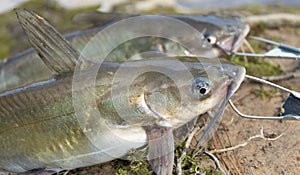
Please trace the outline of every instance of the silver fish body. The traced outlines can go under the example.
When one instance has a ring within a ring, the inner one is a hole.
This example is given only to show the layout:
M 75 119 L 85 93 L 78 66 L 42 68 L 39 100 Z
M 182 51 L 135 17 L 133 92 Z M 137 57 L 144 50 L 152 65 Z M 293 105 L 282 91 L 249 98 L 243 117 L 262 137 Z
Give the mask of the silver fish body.
M 86 115 L 85 129 L 80 124 L 72 102 L 72 77 L 40 83 L 23 88 L 14 90 L 1 94 L 0 99 L 1 128 L 0 135 L 1 144 L 0 157 L 0 169 L 18 173 L 26 172 L 34 169 L 59 170 L 72 169 L 104 162 L 126 155 L 130 150 L 139 148 L 147 144 L 147 136 L 144 128 L 145 124 L 158 123 L 166 123 L 175 129 L 215 106 L 223 99 L 228 90 L 229 82 L 235 82 L 239 84 L 244 73 L 243 67 L 223 63 L 225 73 L 211 63 L 194 63 L 188 62 L 183 64 L 193 73 L 193 77 L 208 77 L 202 68 L 208 68 L 212 71 L 210 76 L 217 79 L 211 81 L 213 90 L 211 94 L 200 100 L 193 95 L 190 90 L 193 82 L 181 82 L 180 88 L 186 91 L 189 100 L 187 104 L 180 104 L 180 97 L 173 81 L 166 76 L 156 72 L 148 73 L 139 77 L 133 84 L 134 89 L 130 89 L 129 99 L 132 103 L 131 106 L 136 106 L 135 111 L 140 112 L 141 118 L 130 118 L 126 120 L 120 117 L 113 107 L 112 102 L 116 96 L 109 96 L 113 76 L 111 67 L 108 72 L 102 72 L 96 81 L 96 87 L 93 92 L 88 84 L 84 89 L 84 93 L 92 93 L 97 99 L 97 108 L 104 118 L 95 121 L 95 117 Z M 141 63 L 129 63 L 127 69 L 141 68 Z M 157 60 L 151 62 L 161 62 L 172 66 L 175 60 Z M 161 109 L 163 97 L 167 106 Z M 86 132 L 95 132 L 88 137 Z M 177 72 L 186 70 L 178 70 L 175 66 Z M 125 128 L 119 127 L 123 124 Z M 234 73 L 236 77 L 231 77 Z

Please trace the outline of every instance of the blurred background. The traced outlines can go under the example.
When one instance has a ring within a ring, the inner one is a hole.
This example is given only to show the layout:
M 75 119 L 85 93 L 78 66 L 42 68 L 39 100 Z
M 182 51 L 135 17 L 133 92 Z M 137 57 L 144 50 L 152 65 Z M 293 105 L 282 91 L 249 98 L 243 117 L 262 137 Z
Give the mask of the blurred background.
M 63 34 L 82 29 L 88 27 L 73 23 L 72 18 L 74 15 L 84 11 L 99 10 L 105 12 L 139 13 L 199 13 L 203 14 L 212 13 L 230 16 L 236 16 L 243 17 L 258 14 L 263 14 L 279 12 L 282 13 L 300 13 L 297 7 L 300 5 L 300 1 L 296 0 L 247 0 L 243 1 L 227 0 L 212 0 L 208 1 L 202 0 L 132 0 L 84 0 L 86 1 L 76 0 L 71 1 L 65 0 L 0 0 L 0 59 L 8 57 L 23 50 L 28 47 L 28 43 L 22 41 L 26 41 L 20 27 L 18 26 L 17 19 L 12 8 L 27 8 L 36 12 L 48 20 Z
M 72 22 L 72 18 L 74 15 L 84 11 L 98 10 L 104 12 L 140 13 L 187 13 L 214 14 L 243 17 L 260 14 L 277 13 L 292 13 L 296 14 L 300 13 L 297 7 L 300 5 L 300 1 L 296 0 L 247 0 L 243 1 L 227 0 L 213 0 L 209 1 L 201 0 L 130 0 L 84 0 L 86 1 L 76 0 L 71 1 L 65 0 L 1 0 L 0 5 L 0 59 L 8 57 L 23 50 L 28 47 L 28 43 L 25 42 L 23 33 L 18 25 L 13 9 L 17 7 L 22 8 L 27 8 L 36 12 L 48 20 L 63 34 L 89 27 L 76 24 Z
M 72 21 L 73 16 L 81 12 L 99 10 L 105 12 L 162 14 L 171 13 L 184 13 L 211 14 L 239 18 L 249 24 L 251 28 L 250 35 L 255 35 L 294 46 L 300 48 L 300 0 L 246 0 L 242 1 L 234 0 L 83 0 L 0 0 L 0 59 L 8 58 L 30 47 L 28 42 L 17 20 L 13 8 L 26 8 L 34 11 L 46 19 L 60 32 L 65 34 L 92 27 L 88 25 L 77 24 Z M 217 154 L 223 166 L 233 174 L 299 174 L 300 160 L 300 127 L 299 122 L 259 121 L 242 119 L 228 108 L 225 112 L 223 123 L 209 145 L 208 149 L 219 149 L 236 145 L 244 142 L 250 137 L 259 133 L 261 127 L 265 127 L 264 134 L 269 137 L 275 137 L 284 132 L 283 137 L 275 141 L 257 140 L 242 148 L 227 152 Z M 255 111 L 263 115 L 275 115 L 274 108 L 281 105 L 286 96 L 275 90 L 252 84 L 248 82 L 242 85 L 235 101 L 241 110 L 250 113 Z M 233 62 L 245 66 L 249 75 L 261 76 L 278 75 L 300 70 L 299 62 L 293 60 L 271 59 L 262 59 L 250 60 L 246 65 L 242 58 L 236 57 Z M 120 161 L 116 160 L 102 165 L 79 169 L 69 172 L 69 174 L 152 174 L 148 164 L 141 162 Z M 201 161 L 188 158 L 183 167 L 188 174 L 196 174 L 199 169 L 206 174 L 219 173 L 213 162 L 206 157 L 200 157 Z M 300 91 L 300 78 L 278 81 L 276 83 L 292 89 Z M 267 50 L 271 47 L 260 43 L 250 42 L 255 52 L 259 53 Z M 270 18 L 268 15 L 278 15 Z
M 111 1 L 105 0 L 86 0 L 88 1 L 73 0 L 72 3 L 67 0 L 43 0 L 51 3 L 55 3 L 64 8 L 68 9 L 72 9 L 85 7 L 92 6 L 100 6 L 102 10 L 107 12 L 114 10 L 114 8 L 120 5 L 128 5 L 137 6 L 136 8 L 139 10 L 144 10 L 148 9 L 149 10 L 155 6 L 169 6 L 175 8 L 180 8 L 188 10 L 201 10 L 208 9 L 212 10 L 212 9 L 240 7 L 245 6 L 256 4 L 281 5 L 291 5 L 289 6 L 299 5 L 300 3 L 298 0 L 246 0 L 242 1 L 228 0 L 213 0 L 209 1 L 201 0 L 165 0 L 164 3 L 160 3 L 160 1 L 152 0 L 109 0 Z M 19 5 L 30 0 L 3 0 L 1 3 L 0 13 L 6 12 Z

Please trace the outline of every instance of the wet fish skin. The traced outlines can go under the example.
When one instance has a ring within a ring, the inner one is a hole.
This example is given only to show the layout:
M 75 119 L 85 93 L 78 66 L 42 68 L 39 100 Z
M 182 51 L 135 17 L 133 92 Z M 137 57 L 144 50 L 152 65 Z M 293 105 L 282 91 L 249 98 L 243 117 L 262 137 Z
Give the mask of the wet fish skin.
M 86 166 L 93 164 L 97 162 L 99 163 L 113 159 L 107 159 L 108 156 L 94 146 L 84 133 L 84 128 L 81 128 L 75 115 L 72 102 L 72 76 L 62 80 L 42 83 L 39 85 L 20 90 L 20 93 L 12 92 L 4 94 L 0 100 L 2 105 L 1 110 L 1 132 L 0 136 L 1 140 L 1 166 L 8 171 L 17 172 L 25 172 L 29 170 L 42 168 L 71 169 L 75 167 Z M 101 136 L 101 132 L 104 132 L 106 137 L 112 139 L 109 144 L 107 143 L 108 148 L 120 144 L 117 139 L 114 143 L 114 133 L 105 131 L 105 125 L 101 130 L 97 130 L 100 134 L 99 138 L 101 141 L 106 140 Z M 122 134 L 125 132 L 134 138 L 142 138 L 146 139 L 143 129 L 137 128 L 128 133 L 132 129 L 128 128 L 121 132 Z M 134 149 L 137 146 L 130 146 L 127 141 L 126 144 L 121 144 L 119 149 L 127 145 Z M 138 147 L 143 146 L 146 141 L 142 139 Z M 102 85 L 103 90 L 96 91 L 106 93 L 106 87 Z M 15 117 L 19 117 L 18 121 L 14 121 Z M 104 81 L 100 81 L 104 84 L 110 82 Z
M 99 145 L 107 145 L 106 149 L 112 146 L 119 145 L 110 153 L 114 155 L 110 157 L 105 154 L 95 147 L 95 143 L 91 143 L 90 139 L 86 137 L 85 128 L 81 128 L 75 115 L 72 103 L 72 77 L 67 77 L 63 79 L 42 83 L 29 87 L 4 93 L 0 97 L 1 128 L 0 135 L 1 151 L 0 168 L 8 171 L 21 173 L 34 169 L 72 169 L 95 164 L 105 162 L 124 155 L 131 149 L 136 149 L 146 144 L 146 133 L 142 126 L 136 126 L 137 120 L 132 123 L 127 123 L 125 129 L 114 128 L 113 126 L 121 125 L 124 121 L 118 117 L 117 111 L 112 111 L 112 98 L 103 98 L 110 89 L 106 86 L 110 86 L 113 76 L 111 73 L 102 72 L 106 75 L 97 77 L 96 90 L 92 91 L 97 98 L 100 99 L 98 109 L 110 125 L 105 122 L 98 122 L 101 126 L 99 130 L 95 131 L 94 139 L 100 141 Z M 174 118 L 163 113 L 159 113 L 159 116 L 165 116 L 168 122 L 172 123 L 174 128 L 180 127 L 185 120 L 189 121 L 201 114 L 206 112 L 226 94 L 226 87 L 228 85 L 223 83 L 231 78 L 225 75 L 224 78 L 220 78 L 214 83 L 215 93 L 211 96 L 197 102 L 191 97 L 195 103 L 194 105 L 181 112 L 175 109 Z M 156 84 L 163 86 L 155 88 L 155 91 L 167 97 L 175 96 L 170 99 L 178 99 L 178 91 L 174 89 L 174 83 L 167 81 L 165 76 L 155 73 Z M 141 94 L 140 89 L 146 86 L 144 79 L 152 79 L 148 81 L 153 83 L 153 73 L 142 76 L 135 82 L 136 88 L 131 89 L 132 101 L 134 104 L 139 103 L 140 98 L 135 94 Z M 228 64 L 228 71 L 243 73 L 244 69 L 240 67 Z M 185 63 L 191 69 L 199 68 L 200 63 Z M 191 82 L 186 82 L 182 85 L 190 90 Z M 115 136 L 119 136 L 125 140 L 110 140 Z M 154 107 L 159 102 L 154 100 L 149 106 Z M 194 76 L 198 77 L 207 75 L 201 75 L 196 70 Z M 135 62 L 127 66 L 131 69 L 135 67 Z M 87 125 L 95 122 L 92 117 Z M 108 137 L 109 143 L 102 144 Z M 166 60 L 170 66 L 173 60 Z M 85 90 L 84 93 L 91 93 L 91 90 Z M 132 145 L 128 145 L 128 140 L 131 140 Z M 162 81 L 169 83 L 170 84 L 162 84 Z M 179 116 L 184 112 L 186 116 Z M 136 64 L 139 68 L 141 64 Z M 151 98 L 151 95 L 145 95 Z M 132 125 L 136 127 L 129 127 Z
M 7 59 L 0 64 L 0 92 L 7 90 L 25 86 L 35 82 L 48 80 L 52 77 L 51 71 L 48 70 L 44 63 L 40 60 L 38 55 L 32 50 L 34 49 L 30 49 L 17 55 Z M 197 29 L 198 31 L 203 32 L 204 36 L 215 36 L 220 45 L 229 50 L 234 50 L 239 47 L 241 41 L 245 36 L 249 30 L 248 25 L 237 20 L 228 19 L 224 18 L 206 15 L 168 15 L 170 16 L 188 23 Z M 89 42 L 91 38 L 105 27 L 105 26 L 98 26 L 88 29 L 76 32 L 65 36 L 69 41 L 72 46 L 80 50 Z M 103 18 L 108 16 L 112 16 L 110 20 L 106 21 L 108 23 L 117 19 L 122 19 L 127 15 L 117 14 L 97 14 L 97 22 L 104 20 Z M 96 15 L 93 12 L 92 15 Z

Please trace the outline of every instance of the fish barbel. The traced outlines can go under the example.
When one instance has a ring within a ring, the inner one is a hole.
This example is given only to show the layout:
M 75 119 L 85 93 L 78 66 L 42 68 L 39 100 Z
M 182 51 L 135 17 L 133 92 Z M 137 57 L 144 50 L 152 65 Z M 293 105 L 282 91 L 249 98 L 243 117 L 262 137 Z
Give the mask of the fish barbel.
M 179 15 L 175 14 L 166 16 L 180 20 L 190 25 L 203 34 L 205 40 L 208 40 L 216 51 L 220 50 L 216 47 L 214 47 L 214 43 L 218 43 L 218 45 L 227 50 L 236 50 L 241 45 L 242 41 L 249 31 L 249 26 L 246 24 L 238 20 L 206 15 Z M 13 89 L 31 84 L 35 82 L 44 81 L 51 78 L 52 74 L 43 63 L 32 49 L 30 49 L 5 60 L 0 65 L 0 92 L 3 92 L 9 89 Z M 100 31 L 113 22 L 137 15 L 120 14 L 110 13 L 89 12 L 80 14 L 75 17 L 75 21 L 80 22 L 91 23 L 95 25 L 95 27 L 88 29 L 72 33 L 65 36 L 72 46 L 80 50 Z M 139 52 L 138 50 L 130 51 L 120 51 L 121 57 L 126 53 L 135 52 Z M 164 41 L 165 42 L 160 41 L 161 45 L 168 47 L 170 42 Z M 185 38 L 188 40 L 193 39 L 187 34 Z M 149 40 L 148 42 L 153 42 L 153 40 Z
M 100 65 L 96 63 L 87 63 L 83 60 L 79 61 L 78 51 L 66 42 L 60 34 L 41 17 L 30 11 L 17 9 L 17 12 L 20 22 L 32 45 L 48 68 L 54 73 L 52 79 L 32 84 L 24 87 L 6 91 L 0 94 L 0 146 L 0 170 L 6 172 L 24 173 L 47 172 L 51 173 L 106 162 L 124 156 L 133 149 L 138 149 L 148 144 L 148 158 L 153 169 L 157 174 L 162 175 L 171 174 L 174 156 L 174 140 L 172 131 L 200 115 L 227 102 L 230 97 L 237 89 L 242 81 L 245 74 L 244 68 L 225 61 L 217 62 L 211 59 L 199 58 L 195 61 L 190 58 L 156 57 L 145 60 L 131 61 L 121 63 L 115 62 L 105 62 Z M 83 69 L 78 72 L 74 67 L 81 63 Z M 138 71 L 144 72 L 135 77 L 131 77 Z M 50 49 L 59 46 L 64 49 Z M 97 75 L 93 77 L 96 69 Z M 29 30 L 33 28 L 40 30 Z M 133 78 L 131 82 L 127 80 Z

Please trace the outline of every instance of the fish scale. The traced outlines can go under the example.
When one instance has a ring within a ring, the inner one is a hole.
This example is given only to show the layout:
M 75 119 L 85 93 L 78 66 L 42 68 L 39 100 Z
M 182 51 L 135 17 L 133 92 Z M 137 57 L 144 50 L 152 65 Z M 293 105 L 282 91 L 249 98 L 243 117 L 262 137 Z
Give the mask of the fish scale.
M 34 124 L 33 126 L 29 125 L 22 127 L 15 128 L 14 130 L 10 130 L 5 133 L 7 137 L 6 139 L 1 136 L 1 143 L 5 143 L 13 146 L 14 150 L 6 150 L 4 147 L 2 150 L 3 152 L 1 156 L 3 161 L 0 165 L 6 167 L 11 171 L 18 172 L 27 171 L 35 168 L 34 164 L 38 164 L 43 163 L 36 168 L 47 167 L 56 164 L 56 168 L 68 169 L 72 167 L 64 166 L 64 163 L 56 162 L 55 160 L 65 159 L 64 158 L 78 155 L 82 155 L 88 152 L 96 152 L 100 150 L 94 148 L 93 144 L 91 144 L 82 131 L 74 115 L 67 116 L 39 122 L 39 129 Z M 24 170 L 18 169 L 11 169 L 5 165 L 9 163 L 18 165 L 17 161 L 23 158 L 29 160 L 27 161 L 22 161 L 19 166 L 25 165 L 29 168 Z M 13 136 L 17 139 L 12 143 L 9 142 Z M 71 147 L 67 144 L 63 144 L 66 140 L 73 145 Z M 82 161 L 78 166 L 84 166 L 84 164 L 89 162 Z M 18 139 L 21 138 L 27 138 L 23 141 Z M 34 130 L 35 131 L 34 135 L 30 133 Z M 15 154 L 18 158 L 16 160 L 14 157 Z M 29 161 L 32 161 L 32 163 L 26 163 Z M 37 145 L 41 145 L 38 148 Z M 71 161 L 73 165 L 75 163 Z
M 63 97 L 66 99 L 71 99 L 70 90 L 69 92 L 65 91 L 72 88 L 70 82 L 67 89 L 65 84 L 61 84 L 57 83 L 53 88 L 49 90 L 44 86 L 40 87 L 41 90 L 35 90 L 37 89 L 30 90 L 26 90 L 21 93 L 12 93 L 8 95 L 3 97 L 0 99 L 1 103 L 0 110 L 6 113 L 6 115 L 1 117 L 1 119 L 6 122 L 5 126 L 2 121 L 0 125 L 1 130 L 6 130 L 8 126 L 18 126 L 24 124 L 34 123 L 40 120 L 45 120 L 49 118 L 48 116 L 52 116 L 55 115 L 55 112 L 60 110 L 61 113 L 63 111 L 67 113 L 72 106 L 72 104 L 66 105 L 69 100 L 65 100 L 61 102 L 58 101 L 58 98 Z M 19 99 L 21 98 L 26 99 L 23 103 L 24 108 L 17 108 L 15 99 Z M 52 102 L 56 102 L 55 105 L 51 106 L 48 104 Z M 14 119 L 9 117 L 6 116 L 14 116 Z M 47 108 L 41 107 L 43 106 L 47 106 Z M 59 90 L 64 88 L 64 91 Z M 47 97 L 44 96 L 47 94 Z M 67 98 L 66 96 L 70 96 Z
M 30 97 L 27 99 L 27 103 L 34 102 L 31 106 L 27 106 L 26 110 L 14 108 L 14 111 L 10 111 L 9 115 L 1 116 L 1 119 L 7 119 L 4 121 L 9 121 L 10 116 L 14 115 L 19 116 L 18 127 L 6 128 L 10 126 L 14 126 L 15 121 L 11 121 L 11 123 L 0 123 L 5 126 L 1 126 L 2 130 L 0 137 L 1 143 L 5 143 L 9 145 L 14 145 L 15 152 L 3 149 L 2 149 L 4 156 L 2 160 L 7 160 L 4 162 L 9 162 L 9 158 L 13 152 L 17 153 L 18 152 L 23 153 L 17 157 L 21 159 L 24 157 L 36 157 L 32 155 L 37 155 L 42 160 L 41 162 L 48 160 L 49 154 L 52 161 L 52 156 L 57 157 L 54 159 L 62 159 L 65 157 L 72 157 L 69 155 L 84 154 L 86 149 L 94 152 L 99 151 L 96 149 L 89 149 L 86 147 L 93 147 L 88 141 L 76 119 L 71 101 L 71 91 L 66 91 L 68 89 L 71 89 L 71 83 L 67 84 L 68 88 L 66 88 L 66 84 L 56 82 L 53 84 L 51 89 L 44 87 L 36 87 L 42 89 L 41 91 L 34 89 L 25 90 L 18 94 L 11 94 L 1 98 L 1 103 L 20 95 Z M 45 97 L 39 94 L 51 96 L 51 99 L 45 100 Z M 83 151 L 79 151 L 81 146 L 86 145 L 83 149 Z M 10 143 L 11 138 L 15 138 L 15 142 Z M 40 144 L 40 150 L 35 146 Z M 25 143 L 22 140 L 23 138 L 27 138 Z M 48 102 L 41 105 L 41 101 Z M 69 144 L 65 144 L 67 142 L 72 144 L 71 148 Z M 60 91 L 62 87 L 65 91 Z M 59 99 L 64 99 L 61 103 Z M 68 112 L 68 107 L 72 111 Z M 10 154 L 5 155 L 5 151 Z M 29 155 L 25 153 L 31 153 Z M 43 158 L 44 155 L 47 158 Z M 20 170 L 14 170 L 17 172 Z

